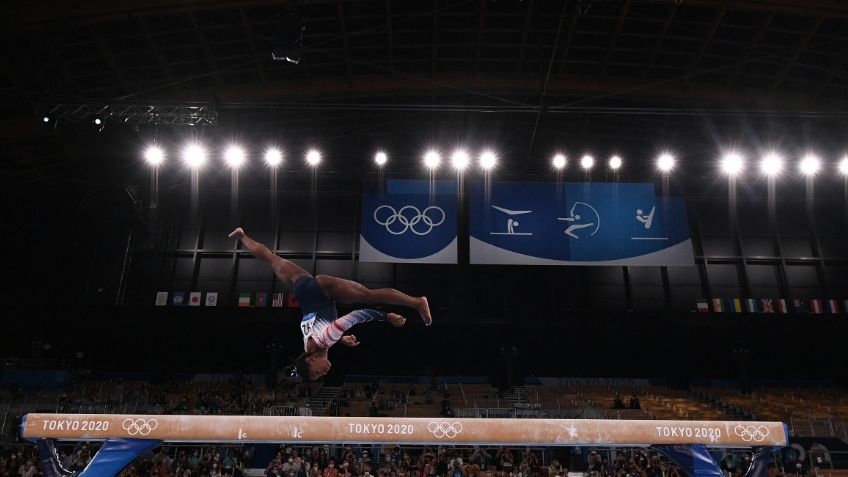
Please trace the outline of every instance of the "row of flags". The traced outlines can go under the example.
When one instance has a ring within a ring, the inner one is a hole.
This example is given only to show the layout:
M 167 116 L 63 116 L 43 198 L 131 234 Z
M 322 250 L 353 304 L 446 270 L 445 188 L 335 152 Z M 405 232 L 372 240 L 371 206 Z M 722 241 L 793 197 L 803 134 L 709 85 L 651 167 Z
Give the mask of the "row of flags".
M 156 294 L 155 306 L 204 306 L 211 307 L 218 306 L 218 300 L 219 296 L 218 292 L 205 292 L 205 301 L 203 298 L 203 292 L 184 292 L 180 291 L 174 292 L 161 291 Z M 287 308 L 299 308 L 299 305 L 293 293 L 286 294 L 281 292 L 272 293 L 262 292 L 240 292 L 237 303 L 239 307 L 260 307 Z
M 823 299 L 808 299 L 760 298 L 716 298 L 708 299 L 702 298 L 697 300 L 697 312 L 736 313 L 776 313 L 780 314 L 793 313 L 832 314 L 848 313 L 848 300 Z

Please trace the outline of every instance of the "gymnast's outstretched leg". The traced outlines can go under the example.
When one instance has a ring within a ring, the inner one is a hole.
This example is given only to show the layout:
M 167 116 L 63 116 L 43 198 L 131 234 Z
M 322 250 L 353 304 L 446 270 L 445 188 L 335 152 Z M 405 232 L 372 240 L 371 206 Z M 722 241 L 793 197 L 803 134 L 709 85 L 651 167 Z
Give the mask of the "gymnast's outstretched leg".
M 316 275 L 316 279 L 320 287 L 329 298 L 345 303 L 388 304 L 412 307 L 418 312 L 425 324 L 429 326 L 433 322 L 426 297 L 413 297 L 397 290 L 388 288 L 370 289 L 359 283 L 353 281 L 326 275 Z
M 268 263 L 279 280 L 288 290 L 292 291 L 297 280 L 305 276 L 311 276 L 310 274 L 294 263 L 276 255 L 269 250 L 264 244 L 257 242 L 245 234 L 244 230 L 240 226 L 228 235 L 229 237 L 238 239 L 254 256 Z

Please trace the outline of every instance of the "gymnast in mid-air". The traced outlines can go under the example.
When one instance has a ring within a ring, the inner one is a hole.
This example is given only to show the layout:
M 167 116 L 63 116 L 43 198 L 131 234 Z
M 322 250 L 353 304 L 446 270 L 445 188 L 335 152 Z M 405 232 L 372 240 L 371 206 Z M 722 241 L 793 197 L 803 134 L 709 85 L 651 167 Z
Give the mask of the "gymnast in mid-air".
M 302 379 L 314 380 L 328 373 L 331 367 L 328 357 L 328 349 L 338 342 L 352 347 L 360 344 L 354 335 L 343 334 L 356 324 L 372 321 L 387 321 L 396 327 L 401 327 L 407 322 L 404 317 L 395 313 L 385 313 L 371 309 L 358 309 L 339 318 L 335 303 L 377 303 L 406 306 L 414 308 L 428 327 L 432 322 L 427 297 L 414 297 L 391 288 L 370 289 L 357 282 L 326 275 L 313 276 L 294 263 L 274 254 L 263 244 L 251 239 L 240 226 L 229 234 L 229 238 L 236 238 L 256 257 L 268 263 L 279 280 L 294 295 L 302 310 L 303 316 L 300 327 L 303 334 L 304 352 L 295 359 L 295 370 Z

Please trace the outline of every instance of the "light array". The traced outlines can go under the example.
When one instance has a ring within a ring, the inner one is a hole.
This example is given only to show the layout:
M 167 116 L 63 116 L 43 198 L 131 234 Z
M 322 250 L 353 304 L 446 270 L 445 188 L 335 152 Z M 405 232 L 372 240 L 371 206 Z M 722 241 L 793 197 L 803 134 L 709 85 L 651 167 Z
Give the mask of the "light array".
M 614 171 L 619 169 L 622 165 L 623 161 L 621 157 L 617 155 L 613 155 L 610 159 L 609 161 L 609 165 L 610 169 L 614 170 Z
M 718 161 L 722 173 L 730 176 L 743 175 L 748 158 L 738 151 L 730 151 L 723 154 Z M 775 177 L 784 171 L 784 157 L 776 151 L 769 151 L 762 154 L 757 161 L 760 172 L 769 177 Z M 184 145 L 180 155 L 183 161 L 192 168 L 200 168 L 207 162 L 209 154 L 203 144 L 195 142 Z M 798 171 L 807 176 L 813 176 L 820 172 L 824 172 L 828 165 L 814 153 L 806 153 L 798 162 Z M 249 163 L 249 152 L 237 144 L 227 146 L 222 156 L 223 160 L 234 169 Z M 458 148 L 450 153 L 450 165 L 457 171 L 463 171 L 472 165 L 472 154 L 464 148 Z M 150 165 L 158 167 L 166 162 L 168 155 L 160 146 L 153 144 L 144 149 L 143 157 Z M 677 161 L 674 155 L 668 152 L 663 152 L 655 158 L 656 168 L 664 174 L 668 174 L 675 168 Z M 481 170 L 488 171 L 497 166 L 498 158 L 497 153 L 491 150 L 483 150 L 477 157 L 477 162 Z M 442 153 L 436 149 L 429 149 L 421 156 L 425 167 L 431 170 L 437 170 L 442 165 Z M 268 147 L 263 156 L 267 165 L 274 168 L 282 164 L 284 156 L 282 151 L 275 147 Z M 303 156 L 306 163 L 313 168 L 319 165 L 324 155 L 316 148 L 307 151 Z M 558 171 L 564 170 L 568 163 L 566 155 L 562 153 L 555 153 L 551 159 L 551 165 Z M 578 161 L 579 165 L 584 171 L 588 171 L 596 165 L 596 158 L 590 154 L 584 154 Z M 610 170 L 617 171 L 623 166 L 624 160 L 618 155 L 613 155 L 606 161 Z M 387 165 L 389 155 L 381 149 L 372 157 L 376 166 L 383 167 Z M 835 170 L 848 178 L 848 155 L 844 155 L 835 166 Z
M 567 159 L 565 155 L 560 153 L 558 153 L 553 156 L 552 162 L 553 166 L 558 170 L 563 169 L 567 163 Z
M 375 163 L 379 166 L 383 166 L 387 163 L 388 159 L 388 157 L 386 153 L 382 151 L 380 151 L 375 154 Z
M 676 160 L 674 156 L 667 152 L 663 152 L 657 159 L 657 166 L 660 171 L 667 173 L 671 171 L 674 167 L 676 163 Z
M 461 171 L 466 169 L 470 163 L 470 155 L 463 149 L 458 149 L 453 152 L 451 157 L 451 161 L 453 166 L 457 171 Z
M 721 165 L 723 172 L 731 176 L 734 176 L 741 173 L 744 168 L 745 162 L 744 158 L 739 152 L 731 151 L 724 155 L 721 161 Z
M 283 157 L 282 153 L 278 148 L 272 147 L 266 150 L 264 157 L 267 164 L 272 167 L 277 167 L 282 163 Z

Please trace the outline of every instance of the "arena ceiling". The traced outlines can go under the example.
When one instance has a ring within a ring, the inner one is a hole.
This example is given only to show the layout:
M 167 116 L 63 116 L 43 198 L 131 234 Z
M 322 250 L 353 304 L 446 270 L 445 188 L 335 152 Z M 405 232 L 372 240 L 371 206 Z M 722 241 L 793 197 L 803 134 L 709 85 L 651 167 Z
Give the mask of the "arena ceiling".
M 0 147 L 3 177 L 33 180 L 69 175 L 127 144 L 127 125 L 106 123 L 105 137 L 124 127 L 125 133 L 102 145 L 108 154 L 91 152 L 91 116 L 106 108 L 199 106 L 214 112 L 216 126 L 227 130 L 286 131 L 293 135 L 356 144 L 360 137 L 411 137 L 414 131 L 457 128 L 476 131 L 484 140 L 509 135 L 524 161 L 548 151 L 556 133 L 567 133 L 582 145 L 628 134 L 636 141 L 648 131 L 671 132 L 690 116 L 770 121 L 777 135 L 799 121 L 828 120 L 828 131 L 840 131 L 848 92 L 848 3 L 834 0 L 803 1 L 585 0 L 360 0 L 243 1 L 193 0 L 81 0 L 74 2 L 7 2 L 2 6 L 4 26 L 0 66 Z M 276 37 L 291 33 L 292 18 L 303 20 L 301 63 L 271 60 Z M 40 121 L 49 111 L 83 111 L 48 126 Z M 132 128 L 135 135 L 151 130 L 143 124 Z M 157 135 L 178 127 L 158 125 Z M 341 149 L 355 152 L 370 146 L 347 146 Z M 785 118 L 787 124 L 774 126 L 774 118 Z

